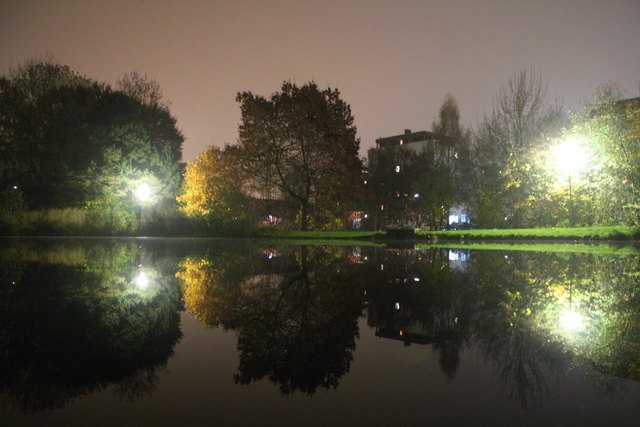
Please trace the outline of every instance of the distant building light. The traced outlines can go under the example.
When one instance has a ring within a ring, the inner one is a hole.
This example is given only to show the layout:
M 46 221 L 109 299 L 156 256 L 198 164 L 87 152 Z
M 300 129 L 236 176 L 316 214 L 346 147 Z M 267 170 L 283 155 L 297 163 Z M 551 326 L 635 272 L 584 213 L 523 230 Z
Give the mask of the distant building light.
M 400 303 L 398 302 L 395 303 L 395 308 L 396 310 L 400 310 Z
M 398 173 L 400 172 L 400 167 L 401 166 L 397 165 L 395 167 L 395 172 Z
M 367 185 L 368 181 L 366 180 L 364 180 L 364 184 Z
M 418 277 L 414 277 L 413 280 L 415 282 L 420 282 L 420 278 Z
M 18 186 L 17 185 L 13 185 L 12 188 L 13 190 L 17 190 L 18 188 Z
M 400 143 L 401 146 L 402 144 L 403 146 L 404 142 L 401 138 Z
M 419 198 L 419 194 L 417 193 L 416 193 L 412 196 L 415 198 Z

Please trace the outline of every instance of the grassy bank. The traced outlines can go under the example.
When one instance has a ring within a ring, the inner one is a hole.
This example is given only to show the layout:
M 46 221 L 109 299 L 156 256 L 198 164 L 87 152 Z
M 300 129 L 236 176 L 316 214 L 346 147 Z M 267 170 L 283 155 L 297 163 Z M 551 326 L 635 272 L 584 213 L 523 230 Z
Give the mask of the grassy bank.
M 560 228 L 503 229 L 456 230 L 444 231 L 416 230 L 416 237 L 429 239 L 433 241 L 438 241 L 442 240 L 449 241 L 486 240 L 581 240 L 585 241 L 592 240 L 640 240 L 640 228 L 636 227 L 614 226 L 602 227 Z
M 311 239 L 332 240 L 336 239 L 353 240 L 360 240 L 378 238 L 384 238 L 386 232 L 382 231 L 295 231 L 287 230 L 265 229 L 257 229 L 254 237 L 256 237 L 290 239 Z
M 186 218 L 174 211 L 158 212 L 146 215 L 141 222 L 132 212 L 119 216 L 100 211 L 94 211 L 77 208 L 28 211 L 12 215 L 4 215 L 0 217 L 0 235 L 27 236 L 134 236 L 195 237 L 251 237 L 273 239 L 328 241 L 339 241 L 343 244 L 348 241 L 361 242 L 365 240 L 406 239 L 411 240 L 410 236 L 395 236 L 384 231 L 304 231 L 282 230 L 270 228 L 255 228 L 247 224 L 207 224 Z M 419 229 L 415 230 L 415 239 L 433 243 L 442 242 L 501 241 L 553 240 L 576 241 L 621 241 L 640 240 L 640 227 L 611 226 L 607 227 L 510 229 L 457 230 L 453 231 L 434 231 Z
M 485 250 L 492 251 L 515 251 L 538 252 L 567 253 L 595 254 L 602 255 L 637 255 L 640 251 L 633 245 L 628 243 L 624 243 L 620 245 L 613 245 L 606 243 L 566 243 L 562 242 L 546 243 L 517 243 L 489 242 L 455 243 L 457 242 L 443 242 L 439 243 L 419 243 L 415 245 L 416 249 L 442 248 L 451 249 Z

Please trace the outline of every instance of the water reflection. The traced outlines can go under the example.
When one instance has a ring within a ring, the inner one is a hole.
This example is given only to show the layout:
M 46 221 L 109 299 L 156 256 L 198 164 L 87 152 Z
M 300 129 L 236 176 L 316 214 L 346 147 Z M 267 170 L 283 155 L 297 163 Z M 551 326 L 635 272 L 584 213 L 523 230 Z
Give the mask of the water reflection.
M 174 345 L 181 337 L 178 312 L 180 305 L 179 289 L 172 280 L 173 270 L 153 254 L 148 253 L 134 242 L 104 244 L 68 242 L 67 243 L 33 242 L 12 245 L 0 252 L 0 346 L 2 350 L 0 362 L 0 392 L 9 396 L 20 408 L 37 410 L 61 407 L 74 398 L 110 387 L 123 399 L 131 400 L 153 391 L 159 372 L 173 352 Z M 149 276 L 141 286 L 140 275 L 143 264 Z
M 248 258 L 226 253 L 213 257 L 197 259 L 189 258 L 181 262 L 178 277 L 183 281 L 185 307 L 204 323 L 211 327 L 221 327 L 236 331 L 240 356 L 238 372 L 235 377 L 236 383 L 247 384 L 265 377 L 278 385 L 284 395 L 298 390 L 312 395 L 318 387 L 335 388 L 344 374 L 348 372 L 355 348 L 355 339 L 358 335 L 357 321 L 362 309 L 363 278 L 344 256 L 344 248 L 304 247 L 287 247 L 279 251 L 262 251 L 270 256 Z
M 23 409 L 59 408 L 72 399 L 110 387 L 126 401 L 152 393 L 181 336 L 178 311 L 186 310 L 206 326 L 234 332 L 238 353 L 235 383 L 247 385 L 264 379 L 276 384 L 282 394 L 310 394 L 338 387 L 355 363 L 362 316 L 379 339 L 402 346 L 423 347 L 435 352 L 441 372 L 453 384 L 465 361 L 462 356 L 467 349 L 479 352 L 503 385 L 506 393 L 523 407 L 543 405 L 551 385 L 574 366 L 585 366 L 607 390 L 620 391 L 618 377 L 640 381 L 640 305 L 638 282 L 640 263 L 637 255 L 611 255 L 362 247 L 277 245 L 233 241 L 49 241 L 6 242 L 0 252 L 0 393 L 11 397 Z
M 299 390 L 311 394 L 319 387 L 334 387 L 349 369 L 358 335 L 357 318 L 362 312 L 378 337 L 400 341 L 405 345 L 429 345 L 437 353 L 442 372 L 453 382 L 460 363 L 460 352 L 467 347 L 479 348 L 506 386 L 509 394 L 524 406 L 543 402 L 549 382 L 577 362 L 608 375 L 637 379 L 638 333 L 638 307 L 636 283 L 638 263 L 637 257 L 536 253 L 474 252 L 438 249 L 424 250 L 404 249 L 303 247 L 257 250 L 241 257 L 235 252 L 182 260 L 178 276 L 183 282 L 185 306 L 206 325 L 237 331 L 240 360 L 236 381 L 245 384 L 266 377 L 278 384 L 283 394 Z

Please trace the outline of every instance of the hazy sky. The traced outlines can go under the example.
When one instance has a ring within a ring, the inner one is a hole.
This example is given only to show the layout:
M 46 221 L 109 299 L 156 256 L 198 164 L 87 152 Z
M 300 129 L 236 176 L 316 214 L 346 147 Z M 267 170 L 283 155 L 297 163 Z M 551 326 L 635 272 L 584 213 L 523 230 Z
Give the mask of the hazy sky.
M 282 81 L 290 79 L 301 85 L 313 79 L 322 87 L 336 87 L 351 106 L 361 140 L 362 154 L 379 137 L 401 133 L 404 129 L 429 130 L 447 93 L 455 95 L 464 125 L 475 126 L 491 110 L 493 100 L 516 70 L 534 68 L 548 86 L 548 99 L 577 110 L 601 83 L 618 82 L 630 97 L 640 95 L 640 0 L 478 0 L 368 1 L 330 0 L 305 1 L 105 0 L 0 0 L 0 68 L 2 72 L 31 58 L 52 54 L 58 61 L 91 78 L 112 83 L 134 69 L 158 81 L 186 138 L 183 153 L 185 161 L 194 158 L 206 145 L 236 142 L 240 114 L 235 98 L 237 92 L 247 90 L 267 96 L 280 88 Z

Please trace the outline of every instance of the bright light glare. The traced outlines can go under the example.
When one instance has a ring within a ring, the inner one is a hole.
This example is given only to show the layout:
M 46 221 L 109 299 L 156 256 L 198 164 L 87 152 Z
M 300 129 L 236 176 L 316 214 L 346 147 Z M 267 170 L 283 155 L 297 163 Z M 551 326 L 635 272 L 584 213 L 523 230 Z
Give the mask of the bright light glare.
M 149 285 L 149 279 L 146 273 L 142 271 L 140 271 L 136 277 L 134 282 L 136 286 L 139 290 L 143 291 L 147 289 Z
M 563 329 L 568 332 L 575 332 L 581 329 L 583 325 L 583 320 L 581 314 L 577 312 L 570 310 L 564 310 L 561 315 L 560 320 L 560 324 Z
M 135 195 L 140 201 L 144 202 L 149 200 L 151 196 L 151 187 L 146 183 L 140 183 L 137 187 L 135 191 Z
M 578 140 L 571 138 L 554 147 L 552 153 L 557 168 L 564 173 L 571 174 L 578 172 L 586 166 L 587 160 L 587 154 L 583 145 Z

